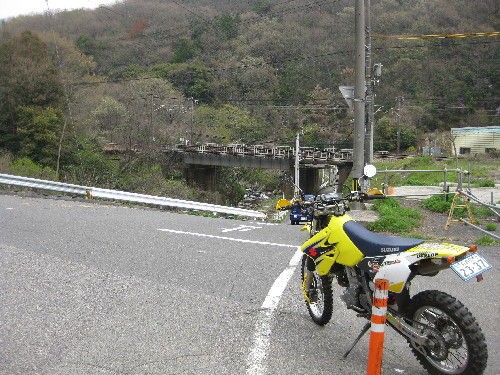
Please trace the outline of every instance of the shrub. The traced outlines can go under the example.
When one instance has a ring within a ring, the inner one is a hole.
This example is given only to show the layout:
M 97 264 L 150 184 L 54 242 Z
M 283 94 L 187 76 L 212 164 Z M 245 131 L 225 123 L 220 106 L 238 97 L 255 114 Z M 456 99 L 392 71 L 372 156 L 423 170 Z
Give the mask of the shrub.
M 427 209 L 434 212 L 445 213 L 449 212 L 451 205 L 452 197 L 446 202 L 444 195 L 436 195 L 422 201 L 422 206 Z M 479 205 L 475 205 L 470 202 L 470 206 L 473 216 L 476 218 L 486 218 L 492 216 L 493 214 L 489 208 Z M 462 207 L 454 209 L 454 217 L 464 217 L 469 215 L 466 209 Z M 461 205 L 464 203 L 462 200 L 458 200 L 457 204 Z
M 491 231 L 496 231 L 497 227 L 496 224 L 492 223 L 487 223 L 486 226 L 486 230 Z
M 430 211 L 443 213 L 449 211 L 451 206 L 451 199 L 447 201 L 446 201 L 444 196 L 442 195 L 434 195 L 422 201 L 422 206 Z
M 373 204 L 373 209 L 380 214 L 379 220 L 368 224 L 368 228 L 375 231 L 380 232 L 407 233 L 409 232 L 414 228 L 420 226 L 420 220 L 422 216 L 420 212 L 410 209 L 401 207 L 399 201 L 392 197 L 391 197 L 377 201 Z
M 36 163 L 27 157 L 23 157 L 12 161 L 8 167 L 9 172 L 14 175 L 36 178 L 52 180 L 56 180 L 56 174 L 54 170 L 49 167 L 44 167 Z

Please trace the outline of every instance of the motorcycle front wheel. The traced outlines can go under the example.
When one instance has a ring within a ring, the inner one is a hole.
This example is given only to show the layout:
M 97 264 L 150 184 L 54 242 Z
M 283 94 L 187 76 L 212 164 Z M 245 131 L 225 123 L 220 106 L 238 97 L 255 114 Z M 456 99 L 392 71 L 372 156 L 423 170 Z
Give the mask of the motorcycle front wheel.
M 302 282 L 302 286 L 305 287 L 305 277 L 311 277 L 307 293 L 305 290 L 305 301 L 309 314 L 314 322 L 319 325 L 325 325 L 330 321 L 333 310 L 332 284 L 330 276 L 319 276 L 315 268 L 314 261 L 305 254 L 302 257 L 301 270 Z
M 440 335 L 430 333 L 427 345 L 420 347 L 410 342 L 410 347 L 419 362 L 430 374 L 437 375 L 449 374 L 470 375 L 482 375 L 486 367 L 488 354 L 484 335 L 475 319 L 465 306 L 455 298 L 443 292 L 433 290 L 420 292 L 412 298 L 408 307 L 408 317 L 414 321 L 427 325 L 438 331 Z

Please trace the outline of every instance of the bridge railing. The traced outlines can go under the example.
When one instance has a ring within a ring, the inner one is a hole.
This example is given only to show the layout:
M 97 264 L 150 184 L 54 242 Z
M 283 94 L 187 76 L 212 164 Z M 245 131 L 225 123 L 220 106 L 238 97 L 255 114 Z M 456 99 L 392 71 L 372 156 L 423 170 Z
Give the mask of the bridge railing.
M 204 154 L 206 153 L 220 155 L 249 156 L 253 157 L 266 158 L 292 159 L 295 157 L 296 149 L 289 146 L 276 146 L 256 145 L 234 144 L 223 145 L 214 143 L 208 143 L 199 145 L 175 145 L 174 150 L 181 152 L 199 153 Z M 299 159 L 303 162 L 309 163 L 337 161 L 342 160 L 352 160 L 352 149 L 343 149 L 337 150 L 333 147 L 324 149 L 319 149 L 312 147 L 301 147 L 299 150 L 300 154 Z

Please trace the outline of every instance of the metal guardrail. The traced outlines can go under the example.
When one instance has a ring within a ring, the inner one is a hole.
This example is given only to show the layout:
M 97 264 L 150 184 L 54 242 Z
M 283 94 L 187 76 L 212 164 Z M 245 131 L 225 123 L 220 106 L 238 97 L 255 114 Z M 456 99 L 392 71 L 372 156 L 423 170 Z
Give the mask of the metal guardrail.
M 258 211 L 199 202 L 141 194 L 115 190 L 92 187 L 83 186 L 53 181 L 30 178 L 5 174 L 0 174 L 0 184 L 16 186 L 53 191 L 84 196 L 88 198 L 98 198 L 160 206 L 172 207 L 193 210 L 214 212 L 256 218 L 265 218 L 266 215 Z
M 455 172 L 459 174 L 459 186 L 461 187 L 464 175 L 470 176 L 469 171 L 456 168 L 457 169 L 449 169 L 446 168 L 442 169 L 427 169 L 429 170 L 422 169 L 405 170 L 407 169 L 400 170 L 391 170 L 387 169 L 383 170 L 378 170 L 377 173 L 385 173 L 384 181 L 382 189 L 383 192 L 386 193 L 385 189 L 389 186 L 388 175 L 391 173 L 403 173 L 401 174 L 410 173 L 443 173 L 443 193 L 447 192 L 448 184 L 447 176 L 451 171 L 451 173 Z M 416 194 L 412 196 L 417 196 Z
M 486 234 L 499 240 L 500 240 L 500 236 L 499 236 L 476 225 L 462 218 L 458 219 L 465 224 L 471 226 L 476 229 Z

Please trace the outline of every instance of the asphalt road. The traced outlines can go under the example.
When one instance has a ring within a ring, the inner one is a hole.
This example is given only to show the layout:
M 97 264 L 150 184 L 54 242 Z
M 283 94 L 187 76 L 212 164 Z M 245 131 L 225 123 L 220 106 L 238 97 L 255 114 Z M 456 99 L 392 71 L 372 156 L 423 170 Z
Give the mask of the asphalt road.
M 258 222 L 207 218 L 148 209 L 61 200 L 0 195 L 0 374 L 11 375 L 128 374 L 250 374 L 254 375 L 313 374 L 361 374 L 365 372 L 368 337 L 364 337 L 345 361 L 342 355 L 365 323 L 339 301 L 331 322 L 325 327 L 317 327 L 310 319 L 301 299 L 297 263 L 297 246 L 306 238 L 297 225 L 266 225 Z M 481 251 L 494 266 L 482 283 L 463 283 L 450 271 L 441 273 L 438 277 L 417 279 L 414 283 L 415 290 L 439 289 L 458 297 L 470 308 L 486 334 L 490 356 L 487 374 L 500 374 L 498 319 L 499 308 L 498 301 L 500 248 L 485 248 Z M 388 330 L 383 365 L 384 374 L 425 374 L 401 338 Z

